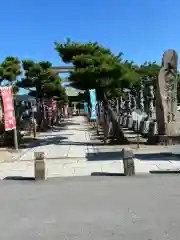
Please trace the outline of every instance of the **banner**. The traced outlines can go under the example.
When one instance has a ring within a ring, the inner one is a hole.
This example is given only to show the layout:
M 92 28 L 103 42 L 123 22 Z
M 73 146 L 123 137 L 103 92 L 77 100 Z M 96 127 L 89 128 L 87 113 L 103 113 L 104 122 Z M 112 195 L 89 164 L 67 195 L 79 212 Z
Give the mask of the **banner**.
M 14 113 L 14 107 L 12 95 L 12 91 L 11 87 L 0 87 L 0 90 L 2 98 L 4 110 L 4 117 L 5 131 L 8 131 L 16 128 L 16 121 Z
M 92 109 L 91 110 L 91 119 L 95 120 L 97 118 L 96 109 L 96 94 L 95 89 L 91 89 L 89 90 L 90 96 L 90 100 Z
M 88 103 L 86 101 L 84 104 L 84 113 L 86 113 L 87 115 L 88 111 Z
M 47 113 L 47 118 L 51 118 L 50 119 L 56 116 L 57 106 L 57 102 L 54 100 L 44 100 L 44 104 L 47 110 L 46 115 Z

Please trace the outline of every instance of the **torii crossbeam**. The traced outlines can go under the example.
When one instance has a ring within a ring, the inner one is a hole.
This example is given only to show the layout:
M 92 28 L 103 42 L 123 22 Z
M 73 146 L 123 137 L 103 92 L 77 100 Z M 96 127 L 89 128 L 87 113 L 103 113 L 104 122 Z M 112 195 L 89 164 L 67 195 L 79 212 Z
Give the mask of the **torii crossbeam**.
M 53 71 L 58 74 L 60 73 L 64 73 L 73 72 L 74 70 L 74 66 L 55 66 L 51 68 L 53 69 Z

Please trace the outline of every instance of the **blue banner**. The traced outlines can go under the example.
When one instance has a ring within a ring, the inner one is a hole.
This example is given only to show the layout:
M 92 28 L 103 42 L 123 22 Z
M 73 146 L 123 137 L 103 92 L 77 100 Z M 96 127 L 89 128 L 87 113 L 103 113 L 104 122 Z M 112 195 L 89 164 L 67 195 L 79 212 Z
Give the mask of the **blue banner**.
M 95 120 L 97 118 L 96 109 L 96 94 L 95 89 L 91 89 L 89 90 L 90 96 L 90 100 L 92 109 L 91 110 L 91 119 Z
M 84 112 L 87 113 L 88 113 L 88 103 L 86 102 L 84 102 Z

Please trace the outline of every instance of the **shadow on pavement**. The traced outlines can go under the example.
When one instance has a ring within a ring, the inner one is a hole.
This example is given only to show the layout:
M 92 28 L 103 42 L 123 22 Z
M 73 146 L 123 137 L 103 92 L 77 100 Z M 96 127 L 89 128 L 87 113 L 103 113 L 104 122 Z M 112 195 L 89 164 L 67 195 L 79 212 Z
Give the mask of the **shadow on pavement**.
M 56 136 L 52 137 L 48 137 L 44 139 L 39 139 L 37 143 L 36 142 L 34 147 L 38 146 L 42 146 L 54 144 L 55 145 L 59 145 L 61 144 L 63 140 L 68 139 L 67 137 L 59 136 Z
M 22 143 L 20 143 L 19 148 L 20 149 L 32 148 L 38 146 L 48 145 L 53 144 L 60 144 L 61 141 L 65 139 L 67 139 L 67 137 L 65 137 L 57 135 L 54 134 L 54 136 L 53 136 L 53 132 L 59 132 L 59 131 L 64 129 L 68 126 L 78 126 L 81 124 L 79 123 L 75 123 L 70 120 L 62 122 L 55 126 L 51 128 L 46 129 L 45 131 L 41 131 L 42 134 L 42 138 L 40 138 L 34 139 L 31 137 L 27 137 L 22 139 Z M 74 134 L 62 134 L 65 136 L 69 136 Z M 44 140 L 43 137 L 46 138 Z M 43 136 L 43 133 L 45 135 Z
M 15 176 L 8 176 L 3 179 L 4 180 L 12 180 L 25 181 L 35 181 L 35 178 L 33 177 L 29 177 Z
M 170 152 L 162 152 L 158 153 L 139 153 L 135 154 L 135 157 L 139 159 L 139 160 L 146 161 L 172 161 L 170 160 L 175 161 L 180 161 L 180 159 L 178 159 L 178 155 L 174 154 Z
M 180 170 L 178 169 L 176 170 L 152 170 L 148 173 L 155 174 L 180 174 Z
M 61 134 L 62 133 L 56 134 L 53 135 L 53 131 L 51 134 L 45 134 L 43 135 L 42 133 L 41 137 L 51 137 L 49 138 L 61 136 L 63 135 L 63 137 L 66 136 L 71 136 L 74 134 L 69 134 L 65 133 Z M 58 130 L 57 132 L 59 132 Z
M 69 145 L 84 146 L 104 146 L 104 143 L 100 142 L 96 142 L 98 143 L 94 142 L 82 142 L 84 141 L 80 142 L 72 141 L 66 141 L 68 142 L 65 141 L 60 143 L 62 144 L 60 145 Z
M 60 123 L 53 127 L 54 130 L 58 129 L 62 127 L 71 126 L 79 126 L 82 124 L 80 123 L 76 123 L 69 120 L 67 121 L 65 121 Z
M 102 172 L 94 172 L 90 174 L 92 175 L 90 176 L 126 176 L 122 173 L 116 173 Z
M 57 136 L 50 137 L 49 135 L 49 137 L 42 139 L 38 139 L 28 144 L 21 144 L 19 148 L 22 149 L 28 148 L 32 148 L 40 146 L 51 145 L 51 144 L 60 145 L 62 140 L 68 139 L 67 137 Z
M 134 157 L 142 161 L 180 161 L 180 159 L 177 155 L 170 152 L 161 152 L 159 153 L 138 153 L 134 155 Z M 90 161 L 100 161 L 117 160 L 122 160 L 123 156 L 122 155 L 122 151 L 116 151 L 110 150 L 112 151 L 105 152 L 87 153 L 86 156 L 87 160 Z
M 115 152 L 111 151 L 112 152 L 103 152 L 91 153 L 87 153 L 86 155 L 87 161 L 101 161 L 116 160 L 122 160 L 122 151 Z

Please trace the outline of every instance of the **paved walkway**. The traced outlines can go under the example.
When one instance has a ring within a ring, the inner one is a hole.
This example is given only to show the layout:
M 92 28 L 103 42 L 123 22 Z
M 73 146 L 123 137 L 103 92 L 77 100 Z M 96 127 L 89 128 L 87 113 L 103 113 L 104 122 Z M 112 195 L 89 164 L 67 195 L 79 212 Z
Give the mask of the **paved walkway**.
M 180 231 L 179 225 L 180 219 L 179 211 L 180 193 L 180 178 L 176 175 L 172 176 L 168 175 L 151 175 L 151 177 L 147 176 L 133 178 L 119 177 L 81 177 L 50 179 L 47 181 L 36 182 L 32 181 L 0 181 L 1 196 L 0 199 L 1 212 L 0 225 L 0 240 L 18 240 L 22 239 L 29 240 L 93 240 L 133 240 L 156 240 L 175 240 L 179 239 Z
M 34 164 L 33 162 L 34 152 L 39 151 L 45 152 L 47 169 L 47 177 L 81 176 L 111 173 L 123 173 L 123 166 L 121 152 L 123 147 L 118 145 L 112 146 L 103 146 L 99 140 L 95 140 L 93 134 L 89 129 L 89 126 L 86 122 L 84 117 L 78 116 L 64 122 L 61 127 L 52 132 L 44 133 L 39 137 L 39 140 L 33 148 L 28 149 L 19 157 L 11 162 L 4 162 L 0 164 L 0 179 L 10 176 L 33 177 L 34 175 Z M 135 159 L 135 167 L 137 173 L 149 173 L 150 170 L 169 169 L 180 169 L 180 163 L 177 158 L 167 152 L 167 148 L 163 148 L 156 147 L 156 152 L 154 148 L 146 148 L 135 151 L 136 155 L 139 159 Z

